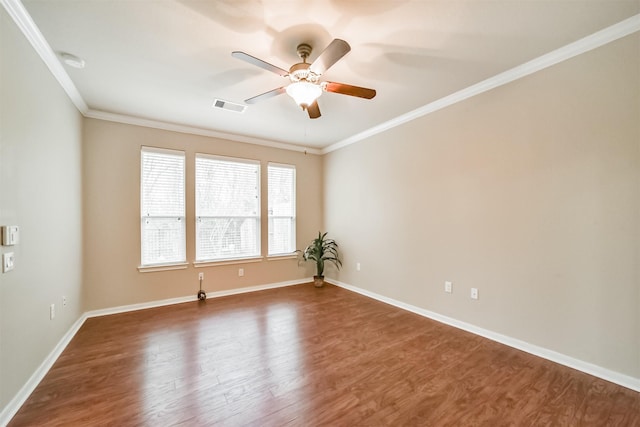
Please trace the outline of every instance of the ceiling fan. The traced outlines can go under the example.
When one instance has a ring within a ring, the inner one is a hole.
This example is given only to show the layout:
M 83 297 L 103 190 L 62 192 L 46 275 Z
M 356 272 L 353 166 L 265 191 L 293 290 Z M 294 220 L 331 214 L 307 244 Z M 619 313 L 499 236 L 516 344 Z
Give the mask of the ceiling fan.
M 376 94 L 375 90 L 336 82 L 320 81 L 320 76 L 351 50 L 350 46 L 346 41 L 339 39 L 334 39 L 325 49 L 314 62 L 310 64 L 306 62 L 313 48 L 308 44 L 304 43 L 297 46 L 297 53 L 303 62 L 292 65 L 288 71 L 243 52 L 237 51 L 232 52 L 232 56 L 284 77 L 288 77 L 291 83 L 285 87 L 280 87 L 245 100 L 248 105 L 285 93 L 291 96 L 302 109 L 307 111 L 311 119 L 319 118 L 321 115 L 317 101 L 322 92 L 331 92 L 368 99 L 372 99 Z

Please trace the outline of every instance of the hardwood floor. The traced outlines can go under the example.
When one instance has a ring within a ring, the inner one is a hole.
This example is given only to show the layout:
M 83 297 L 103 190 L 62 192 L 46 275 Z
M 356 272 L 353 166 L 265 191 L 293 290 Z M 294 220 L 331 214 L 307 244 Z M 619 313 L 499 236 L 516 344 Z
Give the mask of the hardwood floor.
M 472 426 L 481 425 L 640 426 L 640 393 L 607 382 L 331 285 L 316 290 L 311 283 L 283 288 L 102 317 L 88 319 L 32 395 L 12 420 L 10 426 L 58 426 L 101 425 L 128 426 L 202 425 L 309 426 Z

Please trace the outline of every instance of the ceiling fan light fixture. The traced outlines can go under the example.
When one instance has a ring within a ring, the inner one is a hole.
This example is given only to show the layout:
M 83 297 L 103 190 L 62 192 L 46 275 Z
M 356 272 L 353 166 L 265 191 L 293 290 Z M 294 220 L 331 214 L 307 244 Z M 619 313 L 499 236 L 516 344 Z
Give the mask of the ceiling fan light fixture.
M 311 64 L 306 62 L 312 50 L 311 45 L 304 43 L 298 45 L 297 52 L 302 61 L 291 66 L 288 71 L 241 51 L 233 51 L 231 56 L 289 79 L 291 83 L 289 85 L 276 88 L 245 100 L 245 104 L 254 104 L 260 101 L 271 98 L 286 92 L 301 108 L 307 112 L 310 119 L 316 119 L 322 116 L 317 101 L 323 92 L 329 92 L 367 99 L 371 99 L 376 96 L 376 91 L 372 89 L 334 82 L 320 81 L 321 76 L 352 49 L 346 41 L 339 39 L 334 39 Z
M 320 86 L 306 81 L 300 81 L 288 85 L 286 89 L 287 94 L 293 98 L 296 103 L 304 109 L 311 105 L 322 93 L 322 90 Z

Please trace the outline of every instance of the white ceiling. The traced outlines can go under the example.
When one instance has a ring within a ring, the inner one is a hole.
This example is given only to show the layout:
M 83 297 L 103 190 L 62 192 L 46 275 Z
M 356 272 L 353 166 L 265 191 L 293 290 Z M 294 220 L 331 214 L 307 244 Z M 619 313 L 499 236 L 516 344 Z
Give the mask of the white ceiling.
M 86 60 L 85 69 L 64 68 L 88 108 L 87 115 L 126 121 L 145 119 L 177 125 L 268 143 L 272 141 L 319 150 L 340 142 L 589 35 L 640 13 L 640 1 L 522 0 L 495 1 L 407 0 L 290 0 L 226 0 L 214 1 L 164 0 L 23 0 L 24 7 L 55 53 L 69 52 Z M 242 104 L 245 99 L 287 84 L 289 80 L 231 57 L 231 51 L 240 50 L 285 69 L 299 61 L 295 47 L 303 41 L 313 46 L 310 62 L 336 37 L 349 42 L 352 51 L 324 74 L 323 79 L 377 89 L 377 95 L 372 101 L 326 92 L 318 101 L 323 116 L 313 121 L 285 94 L 249 106 L 242 114 L 211 108 L 215 98 Z

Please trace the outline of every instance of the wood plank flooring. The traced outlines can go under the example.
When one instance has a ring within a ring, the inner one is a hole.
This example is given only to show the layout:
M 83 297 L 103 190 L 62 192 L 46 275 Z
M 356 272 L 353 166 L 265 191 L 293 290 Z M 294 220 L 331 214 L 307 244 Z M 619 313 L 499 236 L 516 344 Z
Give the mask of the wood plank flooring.
M 640 426 L 640 394 L 588 375 L 330 285 L 319 289 L 306 284 L 283 288 L 102 317 L 88 319 L 9 426 L 173 426 L 242 425 L 259 426 L 509 426 Z

